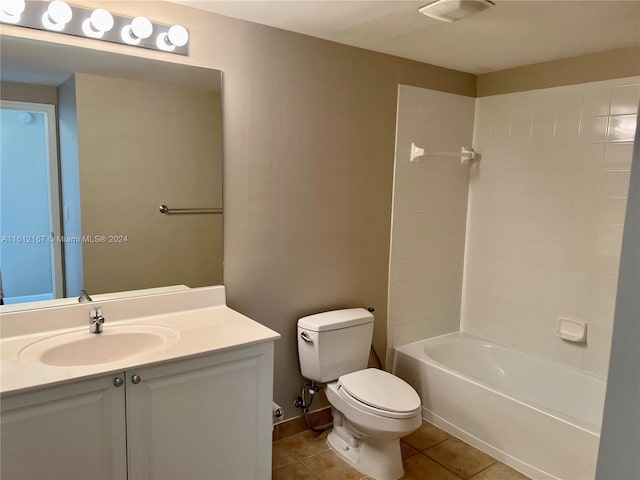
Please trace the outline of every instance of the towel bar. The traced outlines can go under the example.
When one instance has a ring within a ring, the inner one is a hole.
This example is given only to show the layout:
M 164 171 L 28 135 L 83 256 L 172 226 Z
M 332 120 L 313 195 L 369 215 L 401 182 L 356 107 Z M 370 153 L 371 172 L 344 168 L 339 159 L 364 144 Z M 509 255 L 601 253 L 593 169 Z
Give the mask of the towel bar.
M 166 205 L 162 204 L 159 208 L 160 213 L 165 214 L 222 214 L 223 212 L 222 208 L 170 208 Z

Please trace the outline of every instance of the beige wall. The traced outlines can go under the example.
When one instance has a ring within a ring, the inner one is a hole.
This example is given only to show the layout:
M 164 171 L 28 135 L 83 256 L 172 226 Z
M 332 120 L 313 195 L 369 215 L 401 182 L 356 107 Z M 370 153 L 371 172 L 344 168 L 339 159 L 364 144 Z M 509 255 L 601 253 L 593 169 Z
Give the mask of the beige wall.
M 117 13 L 129 15 L 144 14 L 161 23 L 183 23 L 191 33 L 189 58 L 3 25 L 3 33 L 222 69 L 224 73 L 224 280 L 230 306 L 283 334 L 275 353 L 275 400 L 286 408 L 286 417 L 300 415 L 291 405 L 302 383 L 298 365 L 295 326 L 297 317 L 339 307 L 370 306 L 377 308 L 374 341 L 379 352 L 384 352 L 386 333 L 387 287 L 397 85 L 401 83 L 472 96 L 475 92 L 475 76 L 342 45 L 161 2 L 117 2 Z M 87 2 L 87 5 L 106 5 L 116 11 L 114 3 Z
M 640 75 L 640 47 L 628 47 L 559 60 L 483 74 L 477 77 L 477 96 L 479 97 L 567 85 Z
M 166 204 L 173 208 L 222 207 L 221 99 L 218 93 L 195 90 L 177 86 L 76 73 L 76 102 L 77 108 L 80 191 L 83 235 L 125 235 L 127 240 L 121 243 L 83 243 L 84 286 L 89 292 L 100 293 L 182 284 L 195 287 L 222 283 L 222 215 L 161 215 L 157 205 Z
M 57 105 L 57 88 L 51 86 L 6 82 L 0 82 L 0 98 L 6 100 Z

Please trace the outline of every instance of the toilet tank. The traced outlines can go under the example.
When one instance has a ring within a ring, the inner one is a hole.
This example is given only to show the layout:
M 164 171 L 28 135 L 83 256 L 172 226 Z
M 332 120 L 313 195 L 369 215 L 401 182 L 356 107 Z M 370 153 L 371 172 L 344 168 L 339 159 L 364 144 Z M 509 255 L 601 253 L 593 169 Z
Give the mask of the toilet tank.
M 301 372 L 304 377 L 319 382 L 329 382 L 337 379 L 342 375 L 367 368 L 373 332 L 374 315 L 362 308 L 336 310 L 307 316 L 299 319 L 297 325 L 298 349 Z

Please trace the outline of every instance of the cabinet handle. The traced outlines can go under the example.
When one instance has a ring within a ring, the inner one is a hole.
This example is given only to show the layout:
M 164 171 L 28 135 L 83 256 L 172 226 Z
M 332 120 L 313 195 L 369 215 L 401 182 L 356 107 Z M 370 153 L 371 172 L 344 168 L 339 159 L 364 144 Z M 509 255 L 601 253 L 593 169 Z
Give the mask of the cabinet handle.
M 141 382 L 141 378 L 140 376 L 136 374 L 131 377 L 131 382 L 134 384 L 139 384 Z
M 115 377 L 113 380 L 113 382 L 114 386 L 119 387 L 121 387 L 123 384 L 124 383 L 122 378 L 120 377 Z

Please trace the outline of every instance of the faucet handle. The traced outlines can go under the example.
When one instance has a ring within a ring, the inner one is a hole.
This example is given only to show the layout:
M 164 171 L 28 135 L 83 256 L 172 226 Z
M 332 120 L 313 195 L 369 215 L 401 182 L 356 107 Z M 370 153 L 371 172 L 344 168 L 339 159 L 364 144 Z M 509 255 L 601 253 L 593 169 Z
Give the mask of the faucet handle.
M 90 333 L 101 333 L 103 328 L 102 326 L 105 321 L 105 319 L 102 313 L 102 307 L 98 307 L 91 309 L 89 316 L 90 318 Z

